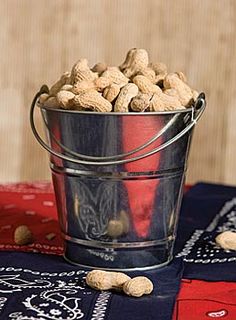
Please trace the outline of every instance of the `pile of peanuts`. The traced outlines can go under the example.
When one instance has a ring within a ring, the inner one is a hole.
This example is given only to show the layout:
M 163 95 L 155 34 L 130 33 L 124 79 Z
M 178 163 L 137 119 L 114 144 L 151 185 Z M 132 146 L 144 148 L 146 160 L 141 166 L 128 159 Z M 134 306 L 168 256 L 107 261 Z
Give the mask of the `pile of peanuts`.
M 114 290 L 122 292 L 123 291 L 126 295 L 136 297 L 140 297 L 144 295 L 150 294 L 153 290 L 153 285 L 151 281 L 146 277 L 142 276 L 138 276 L 133 278 L 131 278 L 127 275 L 121 272 L 111 272 L 100 270 L 93 270 L 88 273 L 86 277 L 86 281 L 87 285 L 94 289 L 99 290 Z
M 42 106 L 49 108 L 58 108 L 82 111 L 109 112 L 141 112 L 148 111 L 153 112 L 184 109 L 190 106 L 198 98 L 198 92 L 192 89 L 188 86 L 186 77 L 182 72 L 168 73 L 165 63 L 150 63 L 147 50 L 134 48 L 128 51 L 124 62 L 118 67 L 110 67 L 103 63 L 97 63 L 94 67 L 90 69 L 87 59 L 80 59 L 72 68 L 71 72 L 65 72 L 57 82 L 50 88 L 49 93 L 45 93 L 40 96 L 38 103 Z

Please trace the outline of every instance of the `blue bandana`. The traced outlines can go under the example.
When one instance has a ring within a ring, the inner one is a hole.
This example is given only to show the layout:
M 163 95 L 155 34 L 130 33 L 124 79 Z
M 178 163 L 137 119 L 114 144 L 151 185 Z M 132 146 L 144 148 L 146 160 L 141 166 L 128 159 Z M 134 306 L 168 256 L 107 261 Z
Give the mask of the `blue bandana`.
M 224 250 L 215 243 L 215 237 L 219 234 L 227 230 L 236 231 L 236 187 L 231 187 L 211 184 L 199 183 L 192 188 L 184 197 L 180 216 L 177 239 L 175 246 L 175 251 L 178 257 L 183 257 L 185 263 L 184 270 L 184 277 L 190 279 L 198 279 L 210 281 L 236 281 L 236 251 Z
M 45 255 L 37 253 L 0 252 L 0 318 L 14 320 L 72 320 L 76 319 L 97 320 L 146 320 L 150 319 L 167 320 L 171 320 L 175 299 L 179 289 L 183 266 L 181 259 L 176 259 L 169 266 L 159 269 L 143 273 L 144 272 L 128 273 L 132 276 L 141 275 L 145 275 L 153 281 L 154 285 L 154 292 L 150 295 L 139 298 L 128 297 L 121 293 L 107 291 L 99 292 L 88 287 L 85 282 L 85 278 L 88 271 L 79 267 L 70 265 L 64 261 L 61 256 L 51 255 Z

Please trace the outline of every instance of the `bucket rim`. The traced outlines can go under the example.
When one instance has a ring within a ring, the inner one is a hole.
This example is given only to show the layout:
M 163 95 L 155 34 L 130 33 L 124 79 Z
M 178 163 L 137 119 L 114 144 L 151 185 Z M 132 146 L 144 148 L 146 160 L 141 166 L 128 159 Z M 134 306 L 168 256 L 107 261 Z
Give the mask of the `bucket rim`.
M 86 111 L 70 110 L 64 109 L 60 109 L 52 108 L 44 106 L 38 104 L 37 106 L 42 110 L 50 111 L 55 112 L 61 113 L 76 114 L 87 115 L 106 116 L 146 116 L 157 115 L 155 116 L 162 115 L 168 115 L 172 114 L 185 113 L 192 112 L 193 108 L 193 106 L 183 109 L 154 112 L 106 112 Z

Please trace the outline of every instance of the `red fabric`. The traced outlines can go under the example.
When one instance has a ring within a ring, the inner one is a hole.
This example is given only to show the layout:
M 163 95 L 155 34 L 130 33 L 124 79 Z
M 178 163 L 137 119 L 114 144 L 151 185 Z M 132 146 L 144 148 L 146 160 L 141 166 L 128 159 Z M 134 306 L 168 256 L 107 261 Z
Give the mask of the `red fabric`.
M 176 302 L 175 309 L 173 316 L 173 320 L 205 320 L 215 319 L 236 320 L 236 283 L 230 282 L 211 282 L 196 280 L 191 280 L 183 279 L 180 291 Z M 185 193 L 191 188 L 190 184 L 185 187 Z
M 209 282 L 197 280 L 182 280 L 181 290 L 180 291 L 176 302 L 174 315 L 173 316 L 173 320 L 206 320 L 215 319 L 236 320 L 236 283 L 228 282 Z
M 57 213 L 54 195 L 52 187 L 50 183 L 32 183 L 30 184 L 12 184 L 0 186 L 0 250 L 10 250 L 38 252 L 54 254 L 62 254 L 63 250 L 59 227 L 57 219 Z M 33 244 L 25 246 L 19 246 L 14 243 L 14 229 L 20 225 L 27 225 L 31 230 L 34 236 L 34 240 Z M 50 233 L 54 233 L 56 235 L 54 239 L 48 240 L 45 236 Z

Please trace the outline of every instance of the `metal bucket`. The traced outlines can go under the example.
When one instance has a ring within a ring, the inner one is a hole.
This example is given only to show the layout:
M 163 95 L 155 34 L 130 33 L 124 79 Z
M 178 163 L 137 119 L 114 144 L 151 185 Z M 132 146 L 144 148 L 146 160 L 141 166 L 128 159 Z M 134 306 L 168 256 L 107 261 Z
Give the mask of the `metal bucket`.
M 171 260 L 184 184 L 187 161 L 193 128 L 205 109 L 205 94 L 200 94 L 195 104 L 186 110 L 152 113 L 106 113 L 84 112 L 68 110 L 41 108 L 41 112 L 48 138 L 48 144 L 43 141 L 36 130 L 34 122 L 34 110 L 37 99 L 41 93 L 47 91 L 47 87 L 43 86 L 32 102 L 30 117 L 32 130 L 36 138 L 43 147 L 51 153 L 50 162 L 61 231 L 64 239 L 64 258 L 71 263 L 94 268 L 131 270 L 136 269 L 149 269 L 163 266 Z

